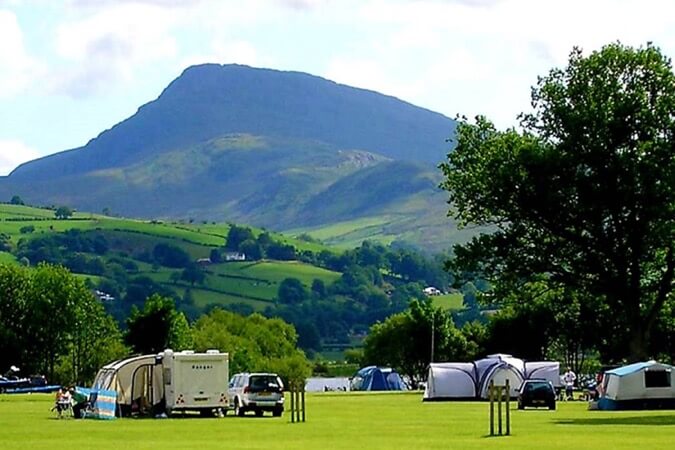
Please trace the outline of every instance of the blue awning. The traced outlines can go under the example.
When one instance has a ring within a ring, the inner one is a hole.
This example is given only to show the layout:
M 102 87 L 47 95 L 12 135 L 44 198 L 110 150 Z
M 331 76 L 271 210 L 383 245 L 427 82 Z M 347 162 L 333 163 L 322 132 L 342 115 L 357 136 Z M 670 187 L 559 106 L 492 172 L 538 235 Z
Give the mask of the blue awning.
M 649 361 L 647 362 L 640 362 L 617 368 L 606 372 L 606 374 L 610 374 L 615 375 L 620 377 L 639 372 L 646 368 L 659 364 L 654 361 Z

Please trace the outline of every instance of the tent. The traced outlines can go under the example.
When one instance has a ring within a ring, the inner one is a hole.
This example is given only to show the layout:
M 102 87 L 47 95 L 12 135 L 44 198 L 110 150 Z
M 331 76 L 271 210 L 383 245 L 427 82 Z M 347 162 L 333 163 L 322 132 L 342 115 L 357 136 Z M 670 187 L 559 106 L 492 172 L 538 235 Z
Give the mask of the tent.
M 604 410 L 631 409 L 652 409 L 675 408 L 675 379 L 673 372 L 674 367 L 666 364 L 662 364 L 655 361 L 649 361 L 635 363 L 605 372 L 602 387 L 603 394 L 598 401 L 598 408 Z
M 424 401 L 440 400 L 487 399 L 490 382 L 499 385 L 504 385 L 508 379 L 511 388 L 510 397 L 516 397 L 523 380 L 536 378 L 549 380 L 556 386 L 560 385 L 559 372 L 559 363 L 546 361 L 536 362 L 527 362 L 507 354 L 492 354 L 482 359 L 468 363 L 432 363 L 429 367 L 427 382 L 424 394 Z
M 369 366 L 361 369 L 355 374 L 350 383 L 350 390 L 357 391 L 382 391 L 393 390 L 398 391 L 408 389 L 399 374 L 390 368 L 382 368 L 375 366 Z
M 432 363 L 429 368 L 429 372 L 423 400 L 470 399 L 475 399 L 478 393 L 478 383 L 476 373 L 476 367 L 474 363 Z
M 125 416 L 135 412 L 144 412 L 154 407 L 163 401 L 163 377 L 161 359 L 154 355 L 143 355 L 129 358 L 113 362 L 100 369 L 93 383 L 92 390 L 99 391 L 116 391 L 116 402 L 119 409 L 118 415 Z
M 517 397 L 520 386 L 525 378 L 525 364 L 523 360 L 504 354 L 494 354 L 475 362 L 478 373 L 478 382 L 480 387 L 479 394 L 481 398 L 486 399 L 489 397 L 489 388 L 491 381 L 496 385 L 505 385 L 508 379 L 510 387 L 510 397 Z
M 96 390 L 80 387 L 76 387 L 73 395 L 73 399 L 76 405 L 72 408 L 75 410 L 78 406 L 82 407 L 81 416 L 75 415 L 75 417 L 110 420 L 115 419 L 116 413 L 116 409 L 117 392 L 108 390 Z

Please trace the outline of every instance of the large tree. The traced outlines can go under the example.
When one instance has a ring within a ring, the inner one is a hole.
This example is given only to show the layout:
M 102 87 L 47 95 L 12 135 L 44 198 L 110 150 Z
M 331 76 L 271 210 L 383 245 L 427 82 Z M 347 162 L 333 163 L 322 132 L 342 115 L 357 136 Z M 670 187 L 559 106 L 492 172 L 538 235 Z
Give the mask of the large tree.
M 573 49 L 566 68 L 551 70 L 532 90 L 532 113 L 522 115 L 521 130 L 498 131 L 490 121 L 479 116 L 473 124 L 462 120 L 457 130 L 457 146 L 441 167 L 446 177 L 443 187 L 449 191 L 455 216 L 463 222 L 494 226 L 494 233 L 479 236 L 463 247 L 456 248 L 455 268 L 483 272 L 493 282 L 497 293 L 513 291 L 536 276 L 577 291 L 582 295 L 598 297 L 611 309 L 612 321 L 622 329 L 610 337 L 616 345 L 605 356 L 616 359 L 624 357 L 634 360 L 648 356 L 651 333 L 664 307 L 673 299 L 675 260 L 675 77 L 669 60 L 652 44 L 637 49 L 614 43 L 585 57 L 579 49 Z
M 474 355 L 469 355 L 469 345 L 462 333 L 455 327 L 449 314 L 440 308 L 435 308 L 427 301 L 412 300 L 409 309 L 403 312 L 389 316 L 385 321 L 374 324 L 364 342 L 364 363 L 393 367 L 410 379 L 414 386 L 426 377 L 427 369 L 430 362 L 439 361 L 465 360 Z
M 216 308 L 208 314 L 200 317 L 195 323 L 192 330 L 196 350 L 218 349 L 229 353 L 230 373 L 249 371 L 275 371 L 285 380 L 294 380 L 303 379 L 309 375 L 307 361 L 303 353 L 296 348 L 298 336 L 293 326 L 277 318 L 269 319 L 257 314 L 252 314 L 246 317 Z
M 183 313 L 177 311 L 173 299 L 154 294 L 146 299 L 143 309 L 139 310 L 134 304 L 126 321 L 128 329 L 125 337 L 127 344 L 131 346 L 135 352 L 140 354 L 157 353 L 165 349 L 170 348 L 177 351 L 192 348 L 192 338 L 188 323 Z
M 53 382 L 90 381 L 97 369 L 103 364 L 126 353 L 120 341 L 117 326 L 83 282 L 71 274 L 64 268 L 42 263 L 36 269 L 0 264 L 0 370 L 4 371 L 10 365 L 19 365 L 25 374 L 36 373 L 46 374 Z

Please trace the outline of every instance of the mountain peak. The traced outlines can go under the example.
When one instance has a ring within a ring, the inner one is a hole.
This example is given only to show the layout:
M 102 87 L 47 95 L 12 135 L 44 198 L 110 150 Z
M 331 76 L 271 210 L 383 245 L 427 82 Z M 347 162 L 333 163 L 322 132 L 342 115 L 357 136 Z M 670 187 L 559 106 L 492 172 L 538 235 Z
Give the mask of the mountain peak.
M 376 92 L 347 86 L 307 73 L 258 68 L 233 64 L 204 64 L 189 67 L 166 87 L 157 99 L 142 106 L 134 115 L 105 131 L 82 147 L 23 164 L 0 183 L 0 196 L 18 194 L 34 204 L 67 204 L 80 209 L 96 211 L 108 207 L 123 215 L 154 217 L 183 217 L 194 214 L 206 218 L 249 221 L 255 225 L 302 225 L 303 218 L 339 220 L 383 210 L 376 205 L 387 197 L 388 213 L 409 197 L 431 193 L 430 183 L 419 177 L 419 163 L 432 172 L 448 151 L 446 139 L 454 134 L 455 122 L 442 115 Z M 337 198 L 350 192 L 348 184 L 356 183 L 362 191 L 370 184 L 373 195 L 364 196 L 356 209 L 348 197 L 329 215 L 324 200 L 338 206 Z M 414 165 L 399 165 L 395 162 L 408 162 Z

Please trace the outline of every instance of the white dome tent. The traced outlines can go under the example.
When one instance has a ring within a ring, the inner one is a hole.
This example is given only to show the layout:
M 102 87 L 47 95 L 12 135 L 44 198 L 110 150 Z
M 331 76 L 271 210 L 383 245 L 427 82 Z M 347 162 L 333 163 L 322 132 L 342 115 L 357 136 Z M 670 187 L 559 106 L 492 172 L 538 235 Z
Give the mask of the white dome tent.
M 454 362 L 430 364 L 426 388 L 424 394 L 423 401 L 456 400 L 466 400 L 487 399 L 489 386 L 491 381 L 498 385 L 504 385 L 507 379 L 511 388 L 510 396 L 515 398 L 522 383 L 525 379 L 542 378 L 551 381 L 556 388 L 560 384 L 559 371 L 559 363 L 546 361 L 534 362 L 527 362 L 507 354 L 492 354 L 483 359 L 468 363 Z

